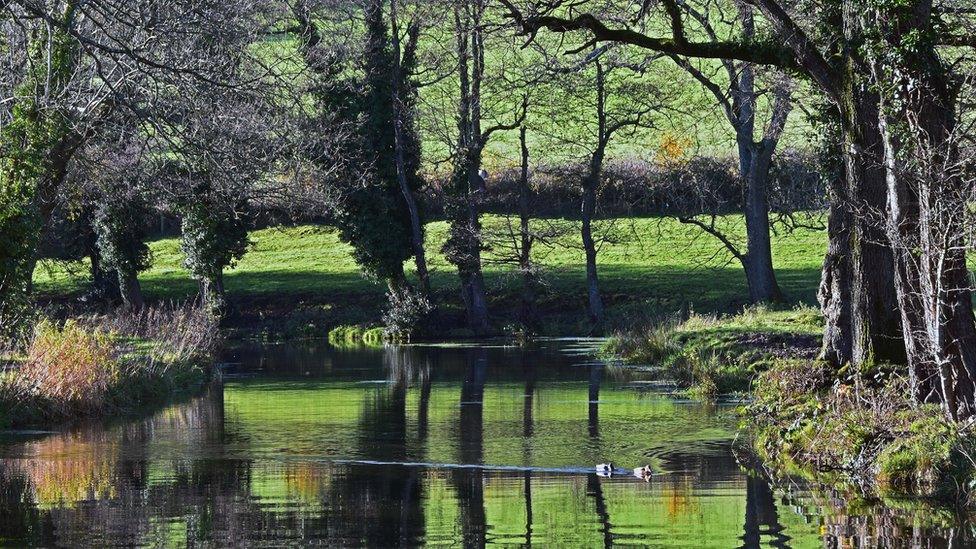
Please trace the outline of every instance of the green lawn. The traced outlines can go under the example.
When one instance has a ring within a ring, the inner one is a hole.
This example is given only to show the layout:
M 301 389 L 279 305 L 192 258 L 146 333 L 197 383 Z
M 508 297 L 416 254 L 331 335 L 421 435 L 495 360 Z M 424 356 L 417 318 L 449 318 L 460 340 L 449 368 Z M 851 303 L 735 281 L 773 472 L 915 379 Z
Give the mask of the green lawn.
M 740 264 L 731 261 L 714 239 L 689 226 L 670 219 L 616 219 L 614 240 L 604 245 L 600 255 L 601 281 L 611 319 L 623 320 L 631 316 L 672 312 L 688 303 L 697 311 L 725 311 L 743 304 L 747 292 Z M 236 268 L 226 273 L 226 286 L 233 302 L 273 309 L 295 309 L 310 303 L 333 312 L 335 322 L 375 320 L 382 306 L 384 287 L 363 277 L 352 260 L 348 248 L 330 227 L 302 226 L 254 231 L 252 248 Z M 583 320 L 585 308 L 583 261 L 574 224 L 558 221 L 567 231 L 548 247 L 538 245 L 535 256 L 544 267 L 547 290 L 540 300 L 543 313 Z M 813 302 L 825 243 L 825 232 L 805 230 L 774 236 L 774 258 L 780 283 L 790 301 Z M 176 237 L 151 242 L 154 266 L 139 277 L 148 298 L 158 300 L 182 300 L 195 295 L 196 286 L 181 265 L 182 257 Z M 518 281 L 510 266 L 497 260 L 503 246 L 497 245 L 486 254 L 486 272 L 494 314 L 501 324 L 517 304 Z M 82 263 L 68 264 L 44 261 L 35 276 L 36 288 L 47 297 L 80 293 L 87 285 L 87 267 Z M 443 221 L 427 225 L 428 246 L 434 286 L 443 300 L 456 307 L 456 273 L 439 252 L 448 228 Z M 743 232 L 741 217 L 731 216 L 723 220 L 740 238 Z M 486 217 L 488 231 L 498 231 L 506 225 L 503 217 Z

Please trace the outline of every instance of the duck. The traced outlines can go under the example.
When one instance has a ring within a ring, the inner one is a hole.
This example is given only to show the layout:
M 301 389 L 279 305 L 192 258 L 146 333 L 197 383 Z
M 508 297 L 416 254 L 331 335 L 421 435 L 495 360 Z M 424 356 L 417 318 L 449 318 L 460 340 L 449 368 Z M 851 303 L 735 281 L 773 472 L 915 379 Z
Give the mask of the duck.
M 597 464 L 595 468 L 598 474 L 612 474 L 614 471 L 614 466 L 612 462 Z

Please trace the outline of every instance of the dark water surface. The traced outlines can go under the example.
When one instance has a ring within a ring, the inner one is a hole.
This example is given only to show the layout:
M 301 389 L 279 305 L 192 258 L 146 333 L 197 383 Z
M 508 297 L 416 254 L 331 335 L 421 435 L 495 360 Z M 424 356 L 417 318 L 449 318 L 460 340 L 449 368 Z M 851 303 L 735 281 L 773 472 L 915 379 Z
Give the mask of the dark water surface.
M 149 418 L 52 434 L 0 438 L 0 544 L 87 547 L 124 546 L 394 546 L 428 544 L 475 546 L 486 544 L 586 547 L 631 544 L 670 547 L 966 546 L 971 534 L 948 517 L 863 505 L 854 513 L 830 496 L 795 487 L 775 488 L 741 469 L 730 452 L 738 420 L 733 408 L 679 401 L 592 359 L 592 341 L 550 341 L 525 349 L 497 346 L 417 346 L 371 350 L 335 350 L 324 344 L 249 346 L 228 352 L 229 370 L 223 389 L 162 411 Z M 650 464 L 656 472 L 648 483 L 624 474 L 604 479 L 593 473 L 594 464 L 610 460 L 623 469 Z

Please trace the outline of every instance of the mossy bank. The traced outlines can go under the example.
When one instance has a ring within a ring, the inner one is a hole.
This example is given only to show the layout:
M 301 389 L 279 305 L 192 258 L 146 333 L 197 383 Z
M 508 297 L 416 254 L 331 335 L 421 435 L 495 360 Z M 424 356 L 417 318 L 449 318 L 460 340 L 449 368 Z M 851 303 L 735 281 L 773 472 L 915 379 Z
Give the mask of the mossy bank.
M 754 451 L 766 467 L 779 474 L 799 475 L 835 486 L 855 487 L 857 494 L 893 498 L 930 498 L 945 502 L 969 504 L 970 494 L 976 486 L 976 436 L 969 425 L 949 421 L 939 406 L 916 404 L 911 397 L 903 367 L 880 364 L 858 370 L 847 368 L 836 369 L 817 359 L 820 343 L 821 320 L 818 311 L 808 307 L 780 310 L 758 307 L 730 316 L 686 315 L 685 320 L 670 319 L 612 339 L 605 350 L 673 382 L 684 396 L 711 399 L 733 395 L 747 400 L 741 408 L 742 428 Z

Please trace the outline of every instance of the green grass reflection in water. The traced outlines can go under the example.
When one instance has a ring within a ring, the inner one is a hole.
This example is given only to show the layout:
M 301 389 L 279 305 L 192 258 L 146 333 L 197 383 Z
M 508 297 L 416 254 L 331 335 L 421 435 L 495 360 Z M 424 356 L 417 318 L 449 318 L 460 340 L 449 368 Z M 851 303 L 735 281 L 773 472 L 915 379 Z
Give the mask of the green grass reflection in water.
M 728 450 L 736 421 L 731 409 L 671 400 L 586 359 L 578 345 L 561 342 L 530 349 L 500 347 L 415 347 L 381 350 L 336 351 L 316 344 L 239 348 L 226 358 L 233 366 L 224 389 L 148 417 L 110 426 L 93 426 L 26 441 L 13 439 L 0 444 L 0 545 L 300 545 L 315 542 L 337 545 L 483 544 L 590 546 L 631 543 L 655 546 L 724 547 L 763 545 L 821 546 L 821 522 L 816 510 L 797 513 L 760 480 L 745 475 Z M 627 468 L 650 462 L 657 472 L 649 483 L 624 476 L 601 478 L 592 473 L 593 464 L 610 459 Z

